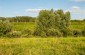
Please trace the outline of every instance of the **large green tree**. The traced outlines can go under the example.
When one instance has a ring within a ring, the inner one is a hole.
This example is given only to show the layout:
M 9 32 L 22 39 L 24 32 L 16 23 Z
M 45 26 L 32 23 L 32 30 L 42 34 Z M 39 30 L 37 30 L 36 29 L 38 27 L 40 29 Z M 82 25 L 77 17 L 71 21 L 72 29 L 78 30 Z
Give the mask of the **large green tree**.
M 43 10 L 41 11 L 40 12 L 36 22 L 37 24 L 36 25 L 36 29 L 34 30 L 36 30 L 34 34 L 36 35 L 45 36 L 48 34 L 46 33 L 48 29 L 50 29 L 54 27 L 55 17 L 54 19 L 55 15 L 53 14 L 54 13 L 48 10 Z
M 36 21 L 36 27 L 34 33 L 35 35 L 42 36 L 50 36 L 48 35 L 55 36 L 62 36 L 63 34 L 67 34 L 68 28 L 70 24 L 70 12 L 68 12 L 64 13 L 63 10 L 58 10 L 54 11 L 53 9 L 49 10 L 44 10 L 40 11 L 39 15 Z

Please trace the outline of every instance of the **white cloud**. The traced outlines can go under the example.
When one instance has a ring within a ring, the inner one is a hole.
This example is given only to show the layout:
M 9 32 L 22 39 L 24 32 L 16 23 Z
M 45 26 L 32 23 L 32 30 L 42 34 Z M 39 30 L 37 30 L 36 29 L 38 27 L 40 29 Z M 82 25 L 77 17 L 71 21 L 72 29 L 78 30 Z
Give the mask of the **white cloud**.
M 85 2 L 85 0 L 73 0 L 71 1 L 80 2 Z
M 32 13 L 38 13 L 42 10 L 44 9 L 27 9 L 24 11 Z
M 81 9 L 80 7 L 76 6 L 72 6 L 71 8 L 65 11 L 65 12 L 68 11 L 69 11 L 74 14 L 85 14 L 85 9 Z M 42 10 L 46 10 L 46 9 L 26 9 L 25 12 L 32 13 L 37 13 L 37 14 Z M 48 10 L 50 9 L 47 9 L 47 11 Z M 56 10 L 58 9 L 53 9 Z
M 70 8 L 74 9 L 80 9 L 80 7 L 76 6 L 74 6 Z
M 69 11 L 74 14 L 85 14 L 85 9 L 81 9 L 81 8 L 77 6 L 74 6 L 69 9 L 65 11 Z
M 44 8 L 42 9 L 26 9 L 25 12 L 34 13 L 38 13 L 42 10 L 49 10 L 51 9 Z M 58 10 L 56 9 L 58 8 L 54 9 L 54 10 Z

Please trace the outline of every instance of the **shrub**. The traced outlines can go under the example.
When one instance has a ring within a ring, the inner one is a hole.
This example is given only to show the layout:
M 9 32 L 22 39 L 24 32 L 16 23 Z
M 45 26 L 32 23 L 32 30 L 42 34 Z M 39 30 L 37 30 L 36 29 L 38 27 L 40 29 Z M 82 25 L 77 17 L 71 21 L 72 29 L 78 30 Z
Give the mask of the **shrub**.
M 9 21 L 7 20 L 4 21 L 0 20 L 0 36 L 3 35 L 4 35 L 11 31 L 12 27 Z
M 64 37 L 71 36 L 73 35 L 71 29 L 67 28 L 66 29 L 62 29 L 61 31 Z
M 7 33 L 7 37 L 13 38 L 17 38 L 21 37 L 22 33 L 21 31 L 15 31 Z
M 82 35 L 81 31 L 76 29 L 77 30 L 73 30 L 73 36 L 76 37 L 81 36 Z
M 68 32 L 68 36 L 73 36 L 73 29 L 69 29 Z
M 43 37 L 47 37 L 46 32 L 42 31 L 40 36 Z
M 33 35 L 32 34 L 31 30 L 27 29 L 23 30 L 22 31 L 22 37 L 29 37 L 29 35 Z
M 82 36 L 85 36 L 85 29 L 83 29 L 82 32 Z
M 35 29 L 33 33 L 34 36 L 37 36 L 46 37 L 46 33 L 45 32 L 38 29 Z
M 59 30 L 55 29 L 49 29 L 47 32 L 47 36 L 55 36 L 59 37 L 62 36 L 61 32 Z

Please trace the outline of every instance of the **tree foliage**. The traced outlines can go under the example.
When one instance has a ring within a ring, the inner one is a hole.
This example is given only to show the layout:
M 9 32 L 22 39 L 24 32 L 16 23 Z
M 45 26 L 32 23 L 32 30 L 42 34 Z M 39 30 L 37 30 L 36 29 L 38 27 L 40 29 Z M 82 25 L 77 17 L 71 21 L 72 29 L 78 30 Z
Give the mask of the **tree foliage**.
M 35 19 L 35 17 L 25 16 L 17 16 L 15 17 L 0 17 L 0 21 L 1 20 L 5 21 L 3 20 L 9 20 L 11 22 L 35 22 L 36 17 Z
M 69 27 L 70 23 L 70 17 L 71 19 L 70 14 L 70 12 L 68 12 L 64 13 L 63 10 L 58 10 L 54 11 L 53 9 L 49 10 L 44 10 L 40 11 L 39 15 L 36 22 L 36 27 L 34 33 L 37 33 L 34 35 L 38 35 L 41 36 L 43 32 L 45 34 L 42 36 L 50 36 L 48 35 L 54 36 L 61 36 L 65 33 L 68 33 L 68 31 L 67 31 Z M 60 34 L 61 34 L 62 35 L 60 35 Z
M 4 21 L 0 20 L 0 36 L 6 34 L 11 31 L 12 27 L 9 21 L 7 20 Z

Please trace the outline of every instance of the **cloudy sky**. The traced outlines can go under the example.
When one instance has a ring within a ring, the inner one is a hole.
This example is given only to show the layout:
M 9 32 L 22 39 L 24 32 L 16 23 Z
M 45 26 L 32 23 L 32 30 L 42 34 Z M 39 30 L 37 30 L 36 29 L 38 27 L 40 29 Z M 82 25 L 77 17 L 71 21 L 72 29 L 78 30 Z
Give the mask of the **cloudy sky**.
M 63 9 L 65 11 L 70 11 L 71 13 L 72 20 L 73 19 L 84 19 L 85 17 L 85 0 L 0 0 L 0 15 L 1 17 L 5 17 L 20 16 L 37 16 L 40 10 L 45 9 L 49 9 L 53 8 L 55 10 L 59 9 Z

